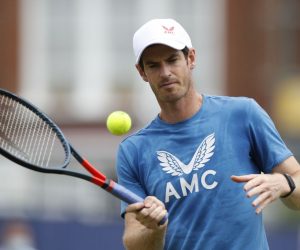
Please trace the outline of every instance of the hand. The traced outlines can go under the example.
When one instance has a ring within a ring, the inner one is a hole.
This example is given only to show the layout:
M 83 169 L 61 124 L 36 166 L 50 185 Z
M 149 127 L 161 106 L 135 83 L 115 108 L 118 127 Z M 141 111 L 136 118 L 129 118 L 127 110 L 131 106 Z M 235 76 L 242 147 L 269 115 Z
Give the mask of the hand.
M 166 221 L 163 225 L 159 225 L 159 223 L 164 217 L 167 213 L 167 212 L 163 203 L 155 197 L 153 196 L 147 196 L 143 202 L 135 203 L 128 206 L 126 210 L 127 213 L 135 213 L 136 215 L 136 219 L 142 224 L 146 227 L 150 229 L 157 229 L 163 226 L 164 228 L 167 224 L 167 222 Z
M 287 182 L 285 178 L 282 174 L 252 174 L 248 175 L 236 176 L 231 176 L 232 180 L 238 183 L 245 182 L 244 189 L 247 194 L 248 198 L 258 195 L 251 204 L 256 208 L 256 213 L 258 214 L 269 204 L 283 195 L 289 192 L 289 187 Z

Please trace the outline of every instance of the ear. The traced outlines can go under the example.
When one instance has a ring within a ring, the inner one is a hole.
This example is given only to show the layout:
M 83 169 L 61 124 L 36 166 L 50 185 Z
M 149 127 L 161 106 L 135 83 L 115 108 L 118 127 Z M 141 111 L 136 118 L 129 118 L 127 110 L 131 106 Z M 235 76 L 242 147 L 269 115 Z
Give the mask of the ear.
M 136 64 L 135 66 L 139 73 L 142 79 L 146 82 L 148 82 L 148 79 L 144 71 L 139 64 Z
M 190 68 L 190 69 L 194 69 L 194 68 L 196 64 L 196 53 L 194 48 L 190 48 L 189 50 L 188 57 L 188 64 Z

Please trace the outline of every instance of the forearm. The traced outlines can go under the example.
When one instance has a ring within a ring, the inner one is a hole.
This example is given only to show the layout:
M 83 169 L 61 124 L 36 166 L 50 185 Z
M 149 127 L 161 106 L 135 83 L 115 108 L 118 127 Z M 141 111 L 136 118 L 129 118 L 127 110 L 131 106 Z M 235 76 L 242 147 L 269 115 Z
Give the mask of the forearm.
M 134 230 L 125 230 L 124 236 L 123 237 L 123 241 L 124 245 L 127 250 L 138 250 L 142 249 L 145 250 L 162 250 L 164 246 L 164 242 L 166 227 L 162 227 L 158 229 L 155 230 L 146 228 L 147 227 L 140 226 Z
M 300 171 L 298 171 L 290 175 L 294 181 L 294 182 L 296 186 L 295 190 L 293 192 L 290 196 L 281 199 L 284 204 L 288 207 L 295 210 L 300 210 Z
M 155 197 L 151 196 L 147 196 L 143 202 L 135 203 L 128 206 L 126 210 L 125 217 L 125 228 L 124 232 L 123 241 L 124 245 L 127 250 L 162 250 L 164 247 L 165 236 L 167 228 L 168 222 L 167 220 L 163 225 L 159 224 L 166 215 L 167 213 L 164 204 Z

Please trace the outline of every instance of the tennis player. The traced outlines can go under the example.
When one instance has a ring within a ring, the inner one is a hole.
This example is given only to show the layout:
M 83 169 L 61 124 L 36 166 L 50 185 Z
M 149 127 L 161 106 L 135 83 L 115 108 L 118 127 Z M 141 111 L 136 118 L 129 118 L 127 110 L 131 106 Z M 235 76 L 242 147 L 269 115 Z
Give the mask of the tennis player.
M 163 249 L 175 250 L 180 249 L 196 250 L 200 249 L 261 250 L 269 249 L 262 218 L 262 210 L 272 202 L 280 198 L 291 209 L 300 209 L 300 166 L 281 138 L 268 114 L 252 99 L 244 97 L 211 96 L 197 92 L 193 75 L 196 58 L 196 53 L 188 34 L 179 23 L 171 19 L 154 19 L 141 26 L 133 36 L 133 46 L 136 59 L 136 67 L 142 79 L 150 85 L 160 107 L 160 112 L 149 125 L 126 139 L 119 146 L 117 164 L 119 183 L 144 198 L 145 202 L 129 205 L 122 203 L 121 212 L 125 220 L 125 229 L 123 239 L 125 247 L 130 250 Z M 168 221 L 161 225 L 160 221 L 169 211 Z

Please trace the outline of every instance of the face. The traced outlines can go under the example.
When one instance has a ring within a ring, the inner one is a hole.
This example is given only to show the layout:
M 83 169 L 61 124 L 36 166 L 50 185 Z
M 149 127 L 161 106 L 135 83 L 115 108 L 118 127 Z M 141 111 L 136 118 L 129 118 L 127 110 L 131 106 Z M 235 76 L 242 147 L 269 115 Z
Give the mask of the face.
M 183 52 L 164 45 L 154 45 L 147 48 L 143 53 L 142 60 L 143 60 L 144 70 L 138 64 L 136 66 L 143 80 L 149 83 L 157 99 L 160 104 L 167 102 L 171 103 L 179 100 L 187 96 L 188 92 L 191 91 L 192 81 L 192 69 L 194 68 L 195 58 L 195 50 L 191 48 L 187 57 L 184 56 Z

